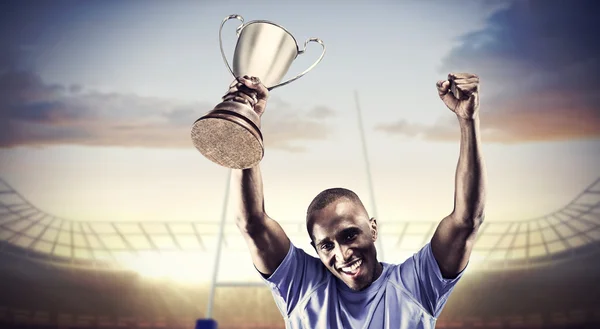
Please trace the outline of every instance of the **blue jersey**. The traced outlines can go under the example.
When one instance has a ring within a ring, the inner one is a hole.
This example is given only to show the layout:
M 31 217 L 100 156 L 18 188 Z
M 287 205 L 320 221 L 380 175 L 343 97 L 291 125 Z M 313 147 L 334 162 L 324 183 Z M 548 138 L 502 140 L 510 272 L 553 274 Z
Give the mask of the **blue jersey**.
M 287 329 L 433 329 L 437 320 L 452 290 L 464 272 L 453 279 L 444 279 L 428 243 L 420 250 L 401 264 L 390 264 L 382 262 L 383 270 L 379 278 L 363 291 L 353 291 L 331 273 L 318 259 L 291 244 L 288 253 L 280 265 L 271 276 L 263 280 L 269 285 L 278 308 L 283 316 Z

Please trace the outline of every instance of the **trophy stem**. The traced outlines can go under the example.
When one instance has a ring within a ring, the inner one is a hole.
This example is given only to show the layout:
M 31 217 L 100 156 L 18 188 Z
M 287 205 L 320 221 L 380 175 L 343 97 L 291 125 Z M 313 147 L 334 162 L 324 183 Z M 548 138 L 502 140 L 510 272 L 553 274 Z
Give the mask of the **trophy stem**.
M 263 137 L 260 131 L 260 118 L 250 105 L 231 100 L 227 100 L 218 104 L 214 109 L 196 121 L 192 128 L 192 140 L 196 148 L 208 159 L 222 166 L 234 169 L 247 169 L 255 166 L 262 160 L 264 153 Z

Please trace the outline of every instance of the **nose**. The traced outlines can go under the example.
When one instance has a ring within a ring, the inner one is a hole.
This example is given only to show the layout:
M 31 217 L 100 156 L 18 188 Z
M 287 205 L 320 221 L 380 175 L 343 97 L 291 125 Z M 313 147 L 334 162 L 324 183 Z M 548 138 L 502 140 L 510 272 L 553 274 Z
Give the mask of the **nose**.
M 338 265 L 344 264 L 349 260 L 351 259 L 352 255 L 352 249 L 347 246 L 342 244 L 338 244 L 335 249 L 334 256 L 335 254 L 335 260 Z

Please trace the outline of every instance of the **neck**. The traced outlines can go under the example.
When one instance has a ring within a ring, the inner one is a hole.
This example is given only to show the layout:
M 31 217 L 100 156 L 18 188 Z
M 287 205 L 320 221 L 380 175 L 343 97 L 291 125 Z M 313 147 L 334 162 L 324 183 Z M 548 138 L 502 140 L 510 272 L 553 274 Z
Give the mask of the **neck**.
M 368 288 L 381 276 L 383 269 L 383 265 L 378 261 L 377 260 L 375 267 L 374 273 L 372 278 L 369 284 L 357 291 L 363 291 Z
M 377 261 L 376 264 L 374 274 L 372 280 L 372 282 L 376 281 L 380 276 L 383 270 L 383 265 L 380 263 L 382 262 Z

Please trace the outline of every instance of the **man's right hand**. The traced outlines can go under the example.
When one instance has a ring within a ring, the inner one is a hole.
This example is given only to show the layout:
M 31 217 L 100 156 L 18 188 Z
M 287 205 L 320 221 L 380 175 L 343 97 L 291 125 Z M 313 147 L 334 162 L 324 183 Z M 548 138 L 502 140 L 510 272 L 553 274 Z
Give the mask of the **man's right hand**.
M 268 90 L 257 77 L 244 76 L 237 78 L 232 85 L 231 85 L 227 95 L 222 98 L 225 100 L 232 100 L 245 103 L 251 106 L 260 117 L 264 113 L 269 94 Z

